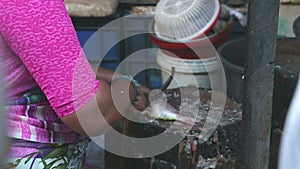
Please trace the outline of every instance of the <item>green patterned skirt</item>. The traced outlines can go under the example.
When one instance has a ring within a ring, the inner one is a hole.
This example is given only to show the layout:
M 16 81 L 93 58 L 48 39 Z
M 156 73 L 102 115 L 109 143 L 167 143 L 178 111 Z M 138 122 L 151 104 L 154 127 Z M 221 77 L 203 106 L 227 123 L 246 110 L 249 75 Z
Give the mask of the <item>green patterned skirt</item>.
M 12 140 L 10 155 L 8 156 L 6 164 L 6 169 L 83 169 L 84 165 L 85 157 L 85 151 L 90 141 L 89 139 L 84 139 L 74 143 L 61 145 L 53 144 L 45 144 L 30 142 L 22 140 Z M 22 157 L 15 157 L 20 156 Z

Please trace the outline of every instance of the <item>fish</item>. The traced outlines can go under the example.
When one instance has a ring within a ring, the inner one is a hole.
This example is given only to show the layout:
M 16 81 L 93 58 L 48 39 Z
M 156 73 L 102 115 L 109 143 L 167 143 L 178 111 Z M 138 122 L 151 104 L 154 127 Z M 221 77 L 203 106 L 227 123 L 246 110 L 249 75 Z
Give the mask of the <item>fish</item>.
M 184 116 L 178 111 L 164 100 L 160 99 L 159 94 L 157 97 L 154 93 L 153 95 L 150 103 L 151 106 L 150 111 L 148 110 L 144 112 L 151 118 L 159 120 L 172 121 L 176 121 L 191 125 L 192 125 L 196 124 L 196 120 L 193 118 Z M 172 81 L 175 73 L 175 69 L 173 66 L 171 70 L 171 74 L 168 78 L 164 83 L 160 89 L 160 91 L 165 92 Z
M 194 118 L 182 115 L 182 114 L 173 107 L 167 103 L 162 101 L 163 100 L 152 101 L 150 111 L 147 112 L 148 116 L 151 118 L 159 120 L 172 121 L 176 121 L 187 124 L 191 125 L 195 125 L 197 122 L 198 121 Z

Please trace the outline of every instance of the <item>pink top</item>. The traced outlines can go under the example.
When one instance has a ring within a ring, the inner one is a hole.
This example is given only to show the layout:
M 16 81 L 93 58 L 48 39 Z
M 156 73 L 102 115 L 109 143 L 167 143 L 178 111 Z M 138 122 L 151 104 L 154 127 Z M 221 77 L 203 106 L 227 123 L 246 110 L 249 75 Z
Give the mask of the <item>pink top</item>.
M 29 90 L 38 87 L 42 89 L 55 113 L 51 114 L 48 108 L 44 113 L 49 113 L 43 116 L 54 116 L 53 118 L 49 117 L 46 119 L 41 117 L 29 116 L 25 112 L 31 107 L 19 108 L 14 108 L 11 106 L 7 108 L 9 114 L 8 118 L 9 136 L 33 141 L 46 142 L 71 142 L 66 140 L 49 138 L 54 137 L 53 132 L 60 133 L 59 129 L 54 130 L 56 124 L 63 126 L 58 117 L 63 117 L 71 114 L 85 105 L 95 94 L 98 87 L 98 81 L 96 81 L 95 74 L 89 64 L 82 50 L 75 30 L 64 4 L 63 0 L 32 0 L 28 1 L 18 0 L 2 0 L 0 4 L 0 51 L 1 67 L 4 67 L 0 71 L 4 71 L 4 83 L 7 93 L 7 100 L 15 99 L 21 96 Z M 32 127 L 36 130 L 45 129 L 44 138 L 29 137 L 34 133 Z M 40 120 L 41 123 L 33 123 L 29 124 L 30 119 Z M 65 127 L 61 127 L 65 133 L 67 133 Z M 48 122 L 47 119 L 55 119 Z

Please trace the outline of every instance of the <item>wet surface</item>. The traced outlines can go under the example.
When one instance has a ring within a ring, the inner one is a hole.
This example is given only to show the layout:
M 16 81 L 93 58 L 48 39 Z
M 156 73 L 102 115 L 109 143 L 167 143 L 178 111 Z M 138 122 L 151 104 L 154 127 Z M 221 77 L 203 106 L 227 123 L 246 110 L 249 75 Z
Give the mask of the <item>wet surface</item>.
M 197 119 L 198 123 L 191 128 L 187 127 L 186 124 L 175 121 L 156 120 L 143 116 L 144 120 L 149 121 L 146 123 L 137 123 L 128 121 L 126 135 L 133 137 L 140 137 L 144 138 L 154 136 L 162 133 L 167 134 L 179 134 L 184 136 L 184 138 L 180 143 L 170 150 L 155 157 L 157 159 L 165 161 L 164 166 L 157 166 L 161 163 L 152 166 L 152 169 L 161 169 L 173 167 L 173 165 L 180 169 L 190 168 L 194 169 L 209 167 L 213 168 L 229 169 L 233 167 L 234 162 L 237 150 L 237 133 L 242 114 L 240 105 L 227 98 L 224 111 L 220 110 L 222 114 L 222 118 L 218 124 L 216 129 L 210 137 L 204 142 L 199 139 L 200 136 L 211 106 L 211 91 L 200 89 L 195 89 L 195 87 L 184 87 L 186 88 L 166 90 L 166 95 L 168 99 L 168 103 L 175 107 L 183 115 Z M 131 163 L 134 161 L 134 165 L 137 165 L 137 160 L 130 159 Z M 133 165 L 127 164 L 128 168 L 133 167 Z M 166 167 L 167 164 L 173 164 L 170 166 Z

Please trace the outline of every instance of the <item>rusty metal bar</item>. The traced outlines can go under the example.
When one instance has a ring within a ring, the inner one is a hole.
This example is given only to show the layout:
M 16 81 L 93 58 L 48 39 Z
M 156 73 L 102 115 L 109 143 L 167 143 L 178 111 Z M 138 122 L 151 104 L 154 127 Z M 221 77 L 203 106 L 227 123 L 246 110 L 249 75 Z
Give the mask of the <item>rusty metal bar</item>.
M 269 169 L 269 163 L 270 142 L 271 128 L 271 120 L 274 72 L 274 64 L 276 52 L 277 32 L 279 5 L 279 0 L 251 0 L 249 4 L 249 21 L 247 33 L 248 39 L 248 43 L 247 60 L 245 68 L 245 97 L 243 103 L 243 119 L 241 125 L 242 125 L 240 133 L 239 149 L 236 169 Z

